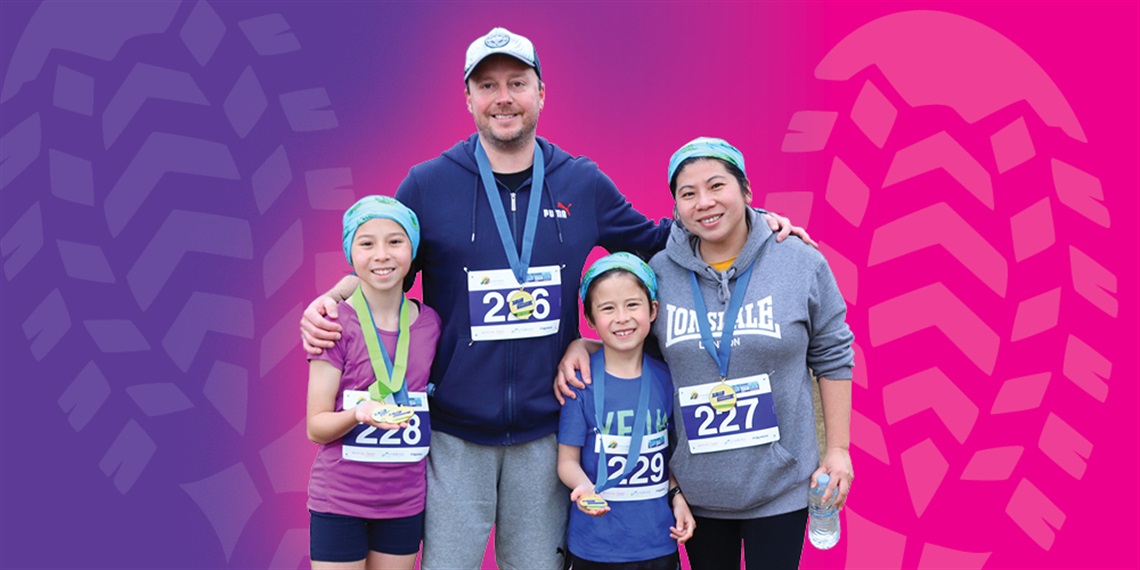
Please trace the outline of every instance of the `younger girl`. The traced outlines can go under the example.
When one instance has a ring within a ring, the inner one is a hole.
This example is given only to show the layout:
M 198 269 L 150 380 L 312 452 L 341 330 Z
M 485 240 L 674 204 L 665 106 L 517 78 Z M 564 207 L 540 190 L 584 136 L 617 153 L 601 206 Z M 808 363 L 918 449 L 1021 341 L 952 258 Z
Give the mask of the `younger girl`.
M 344 333 L 333 347 L 316 356 L 311 355 L 306 423 L 308 438 L 320 446 L 313 466 L 308 490 L 310 518 L 310 551 L 313 568 L 413 568 L 422 535 L 425 494 L 425 461 L 431 437 L 425 389 L 440 330 L 440 318 L 432 309 L 404 298 L 402 284 L 418 248 L 420 232 L 416 214 L 391 197 L 366 196 L 346 211 L 343 220 L 343 249 L 361 283 L 355 293 L 338 308 Z
M 562 408 L 559 429 L 558 473 L 563 483 L 572 489 L 570 498 L 578 507 L 572 508 L 569 524 L 569 547 L 573 568 L 580 570 L 599 568 L 676 569 L 678 564 L 677 546 L 692 537 L 695 524 L 684 497 L 678 493 L 668 470 L 672 416 L 672 381 L 664 364 L 643 354 L 643 343 L 657 314 L 657 281 L 648 265 L 632 254 L 618 253 L 599 259 L 582 277 L 581 294 L 587 323 L 598 332 L 604 347 L 591 358 L 596 369 L 605 371 Z

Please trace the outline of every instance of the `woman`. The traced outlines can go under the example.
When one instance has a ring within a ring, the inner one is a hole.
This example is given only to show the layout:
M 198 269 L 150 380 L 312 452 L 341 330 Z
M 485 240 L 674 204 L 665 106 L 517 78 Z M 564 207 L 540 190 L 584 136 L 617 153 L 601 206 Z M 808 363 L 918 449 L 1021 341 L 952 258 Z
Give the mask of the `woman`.
M 693 569 L 738 567 L 742 541 L 747 568 L 796 568 L 802 552 L 808 489 L 819 472 L 832 476 L 826 495 L 842 507 L 850 488 L 852 471 L 848 449 L 851 401 L 852 335 L 845 322 L 846 307 L 823 255 L 797 239 L 778 242 L 750 204 L 752 195 L 741 152 L 722 139 L 698 138 L 679 149 L 670 160 L 669 178 L 676 218 L 666 249 L 653 257 L 650 264 L 658 276 L 661 314 L 652 328 L 675 381 L 678 446 L 670 465 L 696 519 L 698 529 L 686 547 Z M 812 373 L 819 379 L 828 448 L 820 465 L 812 404 Z M 562 361 L 560 379 L 580 367 L 592 345 L 576 341 Z

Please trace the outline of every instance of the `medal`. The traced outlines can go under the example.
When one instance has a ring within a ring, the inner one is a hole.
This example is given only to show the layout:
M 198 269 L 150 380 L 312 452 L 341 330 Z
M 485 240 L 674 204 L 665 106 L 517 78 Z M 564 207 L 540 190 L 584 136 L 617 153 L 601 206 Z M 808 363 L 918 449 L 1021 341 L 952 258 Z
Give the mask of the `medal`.
M 578 506 L 583 509 L 589 511 L 595 511 L 604 509 L 608 507 L 608 502 L 598 495 L 590 495 L 580 498 L 577 502 Z
M 415 414 L 414 409 L 408 406 L 392 405 L 384 405 L 372 412 L 372 420 L 378 423 L 399 424 L 410 420 Z
M 711 405 L 717 413 L 725 412 L 735 407 L 737 398 L 735 390 L 726 383 L 723 380 L 709 392 L 709 401 Z
M 523 320 L 528 319 L 534 311 L 534 298 L 532 294 L 521 288 L 511 293 L 508 297 L 507 301 L 510 313 L 518 319 Z

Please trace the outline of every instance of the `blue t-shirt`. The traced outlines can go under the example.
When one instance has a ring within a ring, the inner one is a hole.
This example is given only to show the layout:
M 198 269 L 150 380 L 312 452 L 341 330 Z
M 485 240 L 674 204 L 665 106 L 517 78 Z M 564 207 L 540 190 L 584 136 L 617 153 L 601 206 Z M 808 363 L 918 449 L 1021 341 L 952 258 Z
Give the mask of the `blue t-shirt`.
M 595 562 L 636 562 L 669 555 L 677 551 L 676 542 L 670 536 L 669 528 L 675 521 L 666 496 L 637 500 L 616 500 L 608 496 L 611 492 L 628 496 L 649 493 L 663 485 L 668 488 L 670 445 L 657 451 L 641 454 L 636 467 L 624 483 L 604 492 L 612 511 L 600 517 L 590 517 L 571 504 L 568 541 L 570 551 L 578 557 Z M 561 410 L 558 443 L 582 447 L 580 465 L 589 478 L 595 481 L 599 456 L 595 449 L 595 429 L 594 385 L 588 385 L 585 390 L 576 390 L 578 398 L 568 400 Z M 605 401 L 602 434 L 631 436 L 640 388 L 640 379 L 624 379 L 605 374 Z M 650 358 L 650 393 L 644 441 L 651 445 L 655 443 L 650 436 L 664 432 L 669 439 L 672 429 L 672 380 L 664 363 Z M 610 477 L 622 472 L 625 464 L 626 454 L 606 453 Z

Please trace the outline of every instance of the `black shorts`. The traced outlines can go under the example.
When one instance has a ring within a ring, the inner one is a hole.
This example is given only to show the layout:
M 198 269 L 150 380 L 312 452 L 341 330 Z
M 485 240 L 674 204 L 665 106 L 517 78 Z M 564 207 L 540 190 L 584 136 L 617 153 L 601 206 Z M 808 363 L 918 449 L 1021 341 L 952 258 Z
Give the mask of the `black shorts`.
M 369 550 L 392 555 L 417 554 L 423 535 L 424 512 L 407 517 L 391 519 L 367 519 L 336 514 L 315 512 L 310 510 L 310 558 L 315 561 L 330 562 L 352 562 L 366 559 Z

